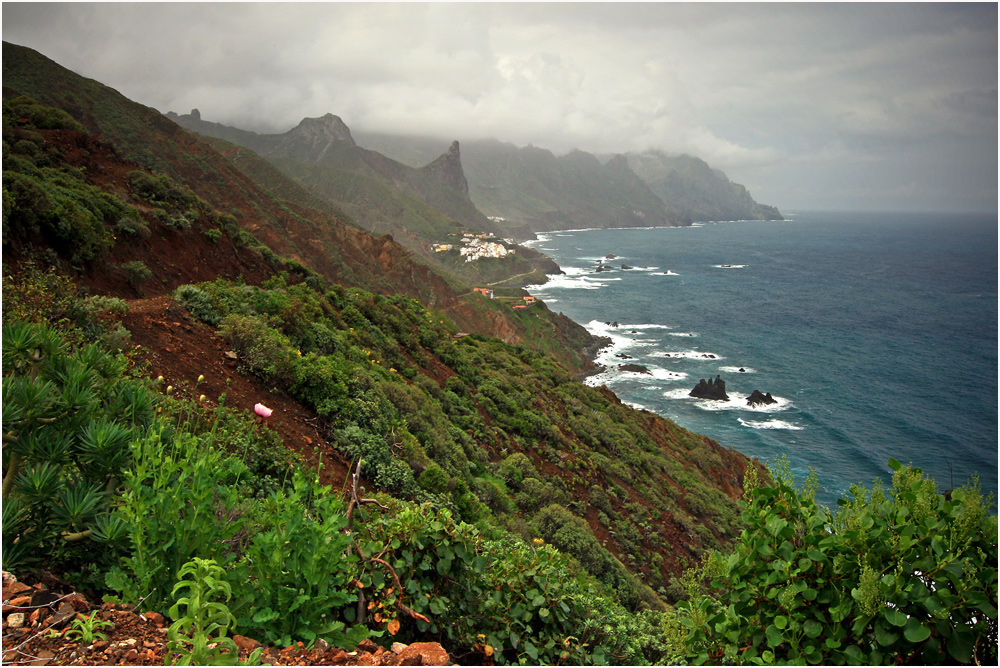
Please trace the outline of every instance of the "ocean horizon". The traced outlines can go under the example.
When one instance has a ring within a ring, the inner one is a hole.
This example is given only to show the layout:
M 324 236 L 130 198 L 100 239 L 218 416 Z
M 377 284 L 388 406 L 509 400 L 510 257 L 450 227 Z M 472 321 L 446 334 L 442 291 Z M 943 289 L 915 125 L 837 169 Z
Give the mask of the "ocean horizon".
M 818 501 L 831 506 L 855 483 L 871 487 L 874 479 L 890 482 L 889 457 L 920 467 L 935 479 L 942 491 L 964 484 L 976 474 L 986 495 L 997 491 L 997 214 L 803 212 L 787 215 L 787 220 L 698 223 L 689 227 L 565 230 L 542 234 L 528 244 L 552 258 L 565 273 L 551 275 L 547 283 L 529 287 L 529 293 L 612 343 L 596 356 L 605 370 L 585 380 L 590 385 L 606 385 L 629 405 L 658 413 L 689 429 L 769 464 L 786 455 L 800 484 L 813 469 L 819 477 Z M 700 379 L 723 379 L 730 400 L 698 399 L 688 396 Z M 774 404 L 748 407 L 746 398 L 755 390 L 773 395 Z

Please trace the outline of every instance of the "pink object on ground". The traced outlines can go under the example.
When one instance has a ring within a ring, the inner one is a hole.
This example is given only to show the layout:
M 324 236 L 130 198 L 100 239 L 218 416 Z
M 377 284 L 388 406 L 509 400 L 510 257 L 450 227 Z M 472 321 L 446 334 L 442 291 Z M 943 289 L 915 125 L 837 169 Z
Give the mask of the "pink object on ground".
M 273 410 L 260 403 L 257 403 L 254 408 L 256 414 L 264 418 L 268 417 L 272 414 Z

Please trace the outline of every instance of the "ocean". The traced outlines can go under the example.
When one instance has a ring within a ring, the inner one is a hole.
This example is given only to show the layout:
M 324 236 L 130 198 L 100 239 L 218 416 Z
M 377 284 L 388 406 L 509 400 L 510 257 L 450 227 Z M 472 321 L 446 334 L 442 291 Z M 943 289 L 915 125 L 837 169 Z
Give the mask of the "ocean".
M 563 231 L 544 234 L 530 244 L 553 258 L 564 272 L 528 292 L 597 334 L 614 341 L 596 360 L 607 369 L 585 382 L 610 387 L 625 403 L 661 414 L 683 426 L 767 463 L 785 454 L 800 484 L 813 468 L 819 476 L 818 501 L 835 508 L 836 500 L 857 482 L 870 487 L 876 477 L 890 482 L 889 457 L 924 469 L 944 490 L 961 485 L 977 473 L 984 493 L 997 492 L 998 446 L 997 217 L 983 214 L 797 213 L 782 222 L 747 221 L 698 224 L 693 227 Z M 724 379 L 729 402 L 688 397 L 700 379 Z M 776 404 L 751 408 L 745 399 L 755 390 L 771 394 Z M 649 373 L 619 369 L 622 364 L 642 365 Z

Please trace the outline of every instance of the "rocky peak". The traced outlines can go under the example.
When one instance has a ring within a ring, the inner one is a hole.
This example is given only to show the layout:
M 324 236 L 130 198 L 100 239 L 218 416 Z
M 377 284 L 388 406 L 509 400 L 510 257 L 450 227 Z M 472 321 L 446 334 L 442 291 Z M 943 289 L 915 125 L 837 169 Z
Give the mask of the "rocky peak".
M 609 159 L 605 166 L 609 170 L 625 172 L 626 171 L 631 172 L 632 170 L 629 166 L 627 157 L 623 154 L 617 154 Z
M 422 169 L 442 181 L 450 187 L 468 196 L 468 184 L 461 163 L 459 142 L 455 140 L 447 151 Z
M 306 162 L 320 162 L 332 146 L 338 142 L 344 142 L 352 146 L 356 145 L 347 126 L 338 116 L 329 113 L 319 118 L 305 118 L 294 128 L 281 136 L 280 142 L 269 153 Z
M 355 145 L 349 129 L 339 116 L 329 113 L 319 118 L 304 118 L 297 127 L 292 130 L 287 134 L 294 133 L 301 137 L 313 137 L 319 140 L 329 140 L 344 141 L 350 144 Z

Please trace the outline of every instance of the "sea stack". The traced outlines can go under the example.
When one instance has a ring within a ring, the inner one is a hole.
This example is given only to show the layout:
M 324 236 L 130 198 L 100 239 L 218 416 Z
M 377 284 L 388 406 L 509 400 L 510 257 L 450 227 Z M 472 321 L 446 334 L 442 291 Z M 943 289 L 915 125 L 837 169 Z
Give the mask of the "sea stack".
M 730 397 L 726 394 L 725 383 L 718 374 L 715 380 L 709 379 L 710 380 L 701 379 L 698 384 L 689 394 L 689 396 L 699 398 L 723 401 L 728 401 Z
M 768 391 L 766 395 L 755 389 L 751 395 L 747 399 L 747 405 L 753 407 L 761 405 L 767 405 L 776 404 L 777 402 Z

